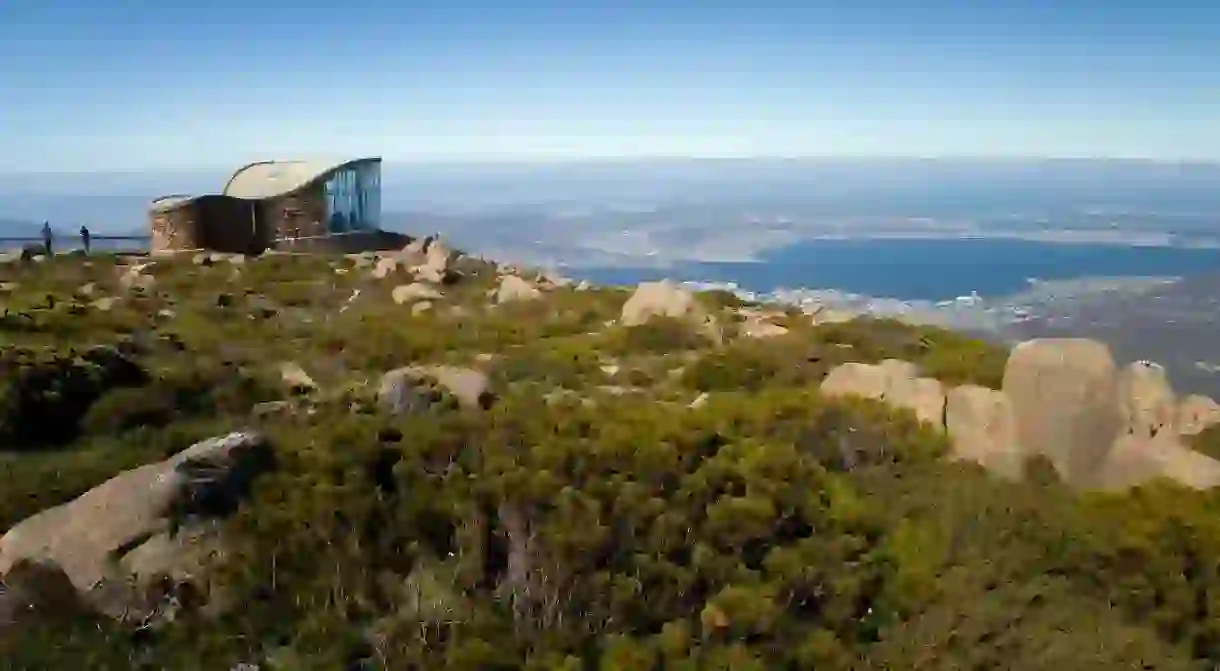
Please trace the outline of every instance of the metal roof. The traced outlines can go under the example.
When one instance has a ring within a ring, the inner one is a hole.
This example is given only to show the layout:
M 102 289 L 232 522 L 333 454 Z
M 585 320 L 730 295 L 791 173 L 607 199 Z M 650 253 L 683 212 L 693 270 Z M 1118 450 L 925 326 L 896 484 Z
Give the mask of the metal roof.
M 381 158 L 363 158 L 340 161 L 297 160 L 277 161 L 258 161 L 239 168 L 228 181 L 222 193 L 226 196 L 252 200 L 260 200 L 284 195 L 300 189 L 344 167 L 367 162 L 380 162 Z
M 197 196 L 178 194 L 174 194 L 159 197 L 153 200 L 151 204 L 151 210 L 159 212 L 168 211 L 187 204 L 198 198 Z

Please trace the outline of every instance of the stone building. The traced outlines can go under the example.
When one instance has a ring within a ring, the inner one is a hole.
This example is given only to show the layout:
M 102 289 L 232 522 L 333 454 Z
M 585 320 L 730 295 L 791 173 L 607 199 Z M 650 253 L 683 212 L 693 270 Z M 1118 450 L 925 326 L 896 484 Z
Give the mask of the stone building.
M 202 249 L 236 253 L 259 253 L 268 249 L 303 251 L 353 251 L 401 246 L 402 236 L 380 230 L 381 199 L 380 194 L 381 159 L 364 158 L 337 162 L 297 161 L 260 161 L 243 166 L 232 175 L 220 194 L 196 196 L 172 195 L 154 200 L 150 207 L 151 250 L 153 254 Z

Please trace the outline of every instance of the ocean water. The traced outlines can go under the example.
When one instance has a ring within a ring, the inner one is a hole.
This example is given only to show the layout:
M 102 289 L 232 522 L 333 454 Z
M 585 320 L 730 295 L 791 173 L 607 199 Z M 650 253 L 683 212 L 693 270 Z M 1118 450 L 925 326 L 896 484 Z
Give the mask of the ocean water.
M 1220 271 L 1220 249 L 1199 249 L 1127 246 L 1110 244 L 1068 244 L 1002 239 L 913 240 L 810 240 L 764 253 L 758 263 L 684 263 L 665 268 L 571 268 L 571 275 L 599 283 L 630 285 L 638 282 L 667 278 L 682 281 L 734 282 L 742 289 L 763 293 L 779 288 L 835 289 L 870 296 L 914 300 L 946 300 L 976 292 L 986 298 L 1004 297 L 1026 290 L 1029 279 L 1060 280 L 1107 276 L 1186 276 Z

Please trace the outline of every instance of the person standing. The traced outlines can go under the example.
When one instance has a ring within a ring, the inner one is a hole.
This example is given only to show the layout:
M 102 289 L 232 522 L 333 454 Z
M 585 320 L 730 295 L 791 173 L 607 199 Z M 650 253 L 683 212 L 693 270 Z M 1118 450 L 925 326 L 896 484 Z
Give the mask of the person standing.
M 91 246 L 91 235 L 89 229 L 83 224 L 80 229 L 80 235 L 84 251 L 87 256 L 90 252 Z
M 48 222 L 44 222 L 44 225 L 42 229 L 42 234 L 44 245 L 44 249 L 47 256 L 53 256 L 53 234 Z

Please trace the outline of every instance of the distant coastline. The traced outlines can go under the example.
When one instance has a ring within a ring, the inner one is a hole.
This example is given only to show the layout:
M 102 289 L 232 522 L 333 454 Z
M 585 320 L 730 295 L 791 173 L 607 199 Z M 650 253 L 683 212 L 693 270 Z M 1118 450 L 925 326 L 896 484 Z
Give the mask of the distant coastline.
M 749 261 L 695 261 L 678 259 L 630 264 L 626 257 L 621 264 L 574 264 L 568 267 L 573 274 L 609 284 L 630 284 L 643 279 L 670 278 L 683 281 L 734 283 L 746 291 L 765 293 L 781 288 L 833 289 L 851 294 L 908 301 L 939 302 L 977 293 L 986 298 L 998 299 L 1031 290 L 1030 278 L 1055 283 L 1093 277 L 1175 277 L 1220 271 L 1220 246 L 1192 246 L 1118 243 L 1114 241 L 1046 240 L 999 236 L 958 237 L 866 236 L 858 238 L 816 237 L 760 252 Z

